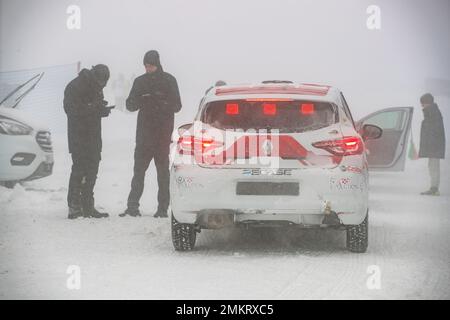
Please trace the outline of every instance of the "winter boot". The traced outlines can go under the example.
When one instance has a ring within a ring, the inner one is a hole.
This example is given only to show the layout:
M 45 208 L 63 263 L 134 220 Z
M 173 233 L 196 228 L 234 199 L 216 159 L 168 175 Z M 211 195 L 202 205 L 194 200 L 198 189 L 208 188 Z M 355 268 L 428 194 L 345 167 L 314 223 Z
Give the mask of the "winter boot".
M 82 200 L 83 207 L 83 213 L 84 217 L 89 218 L 103 218 L 110 217 L 108 213 L 99 212 L 99 211 L 95 209 L 94 203 L 94 199 L 92 198 L 86 198 Z
M 67 197 L 67 201 L 69 210 L 68 217 L 70 219 L 76 219 L 83 216 L 81 201 L 81 192 L 80 194 L 81 189 L 73 182 L 69 185 L 69 189 Z
M 83 213 L 85 217 L 90 218 L 105 218 L 109 217 L 109 214 L 104 212 L 100 212 L 93 207 L 89 209 L 84 211 Z
M 159 209 L 158 209 L 156 213 L 155 213 L 153 217 L 158 218 L 166 218 L 168 217 L 167 212 L 167 210 Z
M 141 215 L 141 214 L 138 208 L 127 208 L 124 213 L 119 214 L 119 217 L 124 217 L 128 215 L 132 217 L 140 217 Z
M 431 187 L 430 189 L 421 193 L 421 195 L 426 195 L 439 196 L 440 194 L 439 189 L 435 187 Z
M 69 207 L 68 219 L 72 219 L 71 220 L 79 218 L 84 216 L 81 207 Z

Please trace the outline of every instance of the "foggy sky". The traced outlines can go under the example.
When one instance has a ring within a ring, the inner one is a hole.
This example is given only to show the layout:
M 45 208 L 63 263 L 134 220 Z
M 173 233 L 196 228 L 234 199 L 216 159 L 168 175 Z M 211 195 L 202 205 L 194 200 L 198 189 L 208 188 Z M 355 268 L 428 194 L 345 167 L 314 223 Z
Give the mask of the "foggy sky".
M 431 77 L 450 79 L 450 65 L 449 60 L 450 0 L 371 0 L 320 1 L 314 0 L 166 0 L 138 1 L 100 0 L 70 1 L 32 0 L 1 0 L 0 71 L 65 64 L 80 61 L 85 68 L 97 63 L 106 63 L 111 69 L 113 78 L 119 73 L 140 75 L 143 71 L 142 58 L 146 50 L 155 49 L 160 52 L 163 67 L 178 79 L 183 102 L 182 119 L 191 119 L 199 101 L 206 88 L 219 79 L 237 83 L 271 79 L 298 80 L 336 85 L 345 93 L 356 118 L 380 108 L 395 106 L 418 105 L 418 99 L 424 89 L 424 79 Z M 371 3 L 381 7 L 381 30 L 371 31 L 366 28 L 366 9 Z M 81 7 L 81 30 L 67 30 L 66 25 L 66 9 L 71 3 Z

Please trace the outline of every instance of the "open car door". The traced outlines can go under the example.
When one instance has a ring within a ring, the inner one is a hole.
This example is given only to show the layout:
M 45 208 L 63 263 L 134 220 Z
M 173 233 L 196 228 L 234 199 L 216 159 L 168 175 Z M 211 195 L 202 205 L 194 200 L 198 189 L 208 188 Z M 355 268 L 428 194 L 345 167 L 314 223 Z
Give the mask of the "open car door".
M 411 124 L 413 113 L 413 107 L 396 107 L 381 110 L 368 115 L 357 122 L 356 127 L 359 133 L 364 124 L 376 125 L 383 130 L 382 136 L 378 139 L 365 141 L 367 152 L 367 157 L 370 170 L 377 171 L 404 171 L 409 136 L 411 131 Z

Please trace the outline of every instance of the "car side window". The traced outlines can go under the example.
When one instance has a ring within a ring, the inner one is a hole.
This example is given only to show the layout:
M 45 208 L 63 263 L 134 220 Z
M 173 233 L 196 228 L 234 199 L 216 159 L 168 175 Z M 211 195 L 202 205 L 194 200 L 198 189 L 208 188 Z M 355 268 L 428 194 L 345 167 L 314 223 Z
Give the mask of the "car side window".
M 354 127 L 355 125 L 355 124 L 351 113 L 345 98 L 341 91 L 340 95 L 341 95 L 342 102 L 344 109 L 344 111 L 346 115 L 351 121 Z
M 403 117 L 404 113 L 401 111 L 392 111 L 388 112 L 383 112 L 376 114 L 369 118 L 364 121 L 364 124 L 368 124 L 375 125 L 383 129 L 386 129 L 401 130 L 404 120 L 403 122 Z

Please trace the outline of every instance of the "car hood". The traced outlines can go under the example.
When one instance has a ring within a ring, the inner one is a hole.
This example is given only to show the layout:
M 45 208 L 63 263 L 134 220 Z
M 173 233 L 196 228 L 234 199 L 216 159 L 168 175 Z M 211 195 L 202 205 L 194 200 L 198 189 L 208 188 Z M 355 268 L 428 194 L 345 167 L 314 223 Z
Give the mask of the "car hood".
M 27 111 L 0 106 L 0 116 L 3 116 L 22 123 L 31 127 L 32 129 L 36 131 L 49 131 L 49 128 L 40 122 L 34 119 L 35 115 L 33 115 L 33 113 Z

